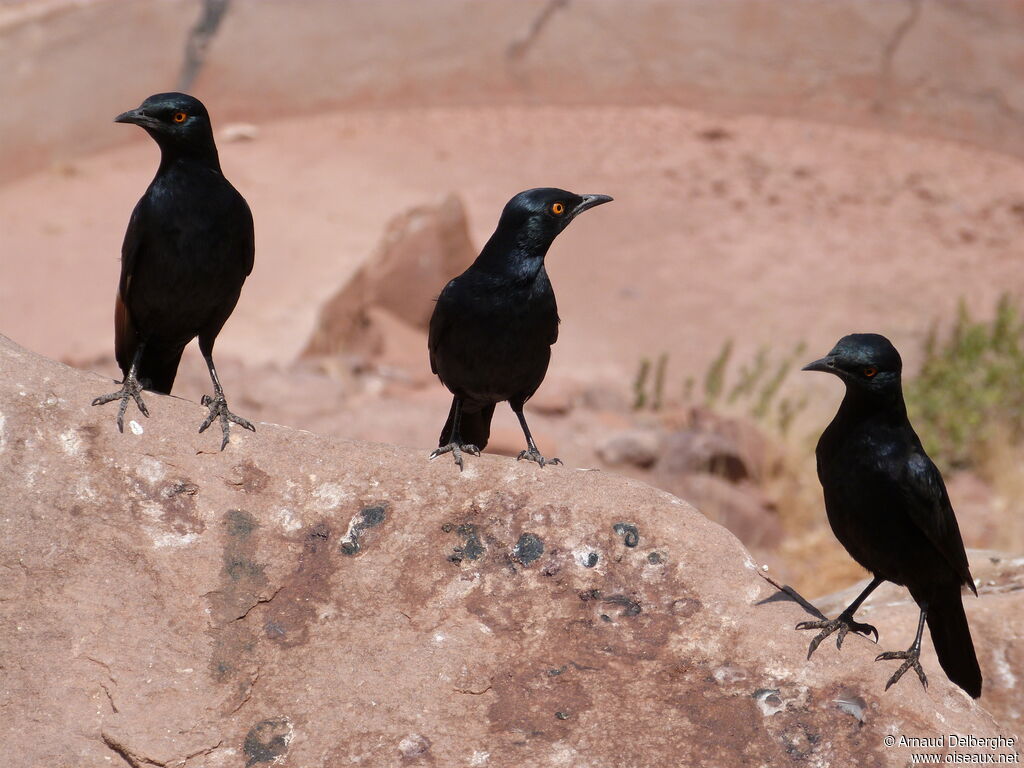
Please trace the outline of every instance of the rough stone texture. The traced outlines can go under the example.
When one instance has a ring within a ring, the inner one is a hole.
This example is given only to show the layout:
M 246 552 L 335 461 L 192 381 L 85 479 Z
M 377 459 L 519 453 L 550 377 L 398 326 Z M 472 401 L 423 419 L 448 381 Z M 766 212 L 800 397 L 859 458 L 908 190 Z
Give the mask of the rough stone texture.
M 133 413 L 123 436 L 114 429 L 112 409 L 87 405 L 110 382 L 40 358 L 0 338 L 0 564 L 5 576 L 0 612 L 0 744 L 16 766 L 234 766 L 445 765 L 544 766 L 905 765 L 910 750 L 883 747 L 883 735 L 1006 734 L 1006 730 L 934 670 L 928 692 L 911 680 L 883 694 L 890 666 L 873 663 L 875 645 L 851 637 L 840 655 L 824 648 L 807 663 L 805 634 L 792 630 L 808 614 L 762 579 L 737 539 L 673 496 L 609 474 L 527 465 L 499 457 L 469 458 L 461 475 L 449 461 L 427 462 L 424 451 L 341 441 L 263 423 L 218 453 L 216 436 L 194 433 L 205 411 L 197 404 L 149 393 L 150 420 Z M 979 636 L 988 676 L 991 638 Z
M 1024 674 L 1024 557 L 984 550 L 968 550 L 970 565 L 979 593 L 979 598 L 965 592 L 964 604 L 984 677 L 982 704 L 1009 732 L 1024 732 L 1024 686 L 1021 679 Z M 874 624 L 880 631 L 880 650 L 898 650 L 909 646 L 916 628 L 918 609 L 904 588 L 887 583 L 877 589 L 857 614 L 858 620 Z M 818 608 L 832 617 L 837 615 L 868 585 L 866 580 L 844 590 L 814 601 Z M 931 679 L 941 674 L 930 640 L 925 637 L 923 662 Z
M 321 308 L 316 326 L 301 356 L 322 355 L 356 351 L 378 354 L 382 351 L 384 334 L 370 313 L 374 309 L 383 310 L 414 328 L 427 329 L 433 308 L 433 300 L 448 281 L 469 266 L 477 255 L 470 239 L 464 207 L 457 196 L 451 195 L 438 205 L 419 206 L 398 215 L 388 223 L 382 240 L 375 252 Z

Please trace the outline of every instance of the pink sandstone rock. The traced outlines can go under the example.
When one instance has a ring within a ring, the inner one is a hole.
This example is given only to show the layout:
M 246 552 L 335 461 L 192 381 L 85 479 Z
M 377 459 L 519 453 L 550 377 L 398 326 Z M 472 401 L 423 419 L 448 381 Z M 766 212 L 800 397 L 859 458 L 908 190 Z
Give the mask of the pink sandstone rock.
M 147 393 L 151 419 L 131 413 L 124 435 L 116 433 L 112 411 L 88 405 L 110 382 L 33 355 L 0 337 L 0 566 L 4 575 L 0 614 L 0 739 L 8 765 L 87 768 L 128 765 L 222 768 L 373 766 L 903 766 L 912 749 L 884 746 L 884 736 L 1012 735 L 925 660 L 933 681 L 927 692 L 911 678 L 884 693 L 890 667 L 872 662 L 878 648 L 861 637 L 849 637 L 841 653 L 825 647 L 807 662 L 807 636 L 792 629 L 807 613 L 763 579 L 737 539 L 678 498 L 608 473 L 528 465 L 500 456 L 469 457 L 461 474 L 447 461 L 427 462 L 423 451 L 333 439 L 260 422 L 254 434 L 236 432 L 223 453 L 212 435 L 195 433 L 205 411 L 198 403 Z M 978 632 L 984 671 L 990 680 L 993 636 Z
M 413 328 L 426 329 L 433 309 L 433 301 L 446 283 L 472 263 L 477 254 L 470 240 L 464 208 L 458 196 L 450 195 L 440 204 L 415 207 L 396 216 L 388 224 L 380 244 L 370 257 L 321 308 L 315 329 L 302 355 L 310 356 L 352 351 L 378 353 L 383 350 L 384 336 L 371 314 L 371 309 L 383 309 Z

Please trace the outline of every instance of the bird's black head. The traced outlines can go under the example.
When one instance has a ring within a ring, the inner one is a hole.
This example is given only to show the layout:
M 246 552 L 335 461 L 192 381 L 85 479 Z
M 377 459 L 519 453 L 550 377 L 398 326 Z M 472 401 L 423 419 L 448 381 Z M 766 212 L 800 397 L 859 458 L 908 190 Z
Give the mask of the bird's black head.
M 878 334 L 851 334 L 841 338 L 827 356 L 804 366 L 804 371 L 820 371 L 834 374 L 845 382 L 849 390 L 875 393 L 900 392 L 902 363 L 899 353 L 888 339 Z
M 495 234 L 513 238 L 517 246 L 538 249 L 543 254 L 557 235 L 577 216 L 584 211 L 612 200 L 608 195 L 578 195 L 558 188 L 533 188 L 519 193 L 510 200 L 504 208 Z
M 612 200 L 610 196 L 593 194 L 579 195 L 558 188 L 535 188 L 518 193 L 504 207 L 497 228 L 481 253 L 478 264 L 502 271 L 511 270 L 525 278 L 530 278 L 539 271 L 547 251 L 554 239 L 577 216 L 584 211 Z
M 201 101 L 185 93 L 172 92 L 151 95 L 137 108 L 123 113 L 115 118 L 115 122 L 136 124 L 145 129 L 154 139 L 164 152 L 177 156 L 194 156 L 208 161 L 212 158 L 215 167 L 219 167 L 209 114 Z
M 539 240 L 545 240 L 549 243 L 580 213 L 598 205 L 611 201 L 612 197 L 605 195 L 578 195 L 558 188 L 535 188 L 518 193 L 506 205 L 502 213 L 498 227 L 528 232 Z

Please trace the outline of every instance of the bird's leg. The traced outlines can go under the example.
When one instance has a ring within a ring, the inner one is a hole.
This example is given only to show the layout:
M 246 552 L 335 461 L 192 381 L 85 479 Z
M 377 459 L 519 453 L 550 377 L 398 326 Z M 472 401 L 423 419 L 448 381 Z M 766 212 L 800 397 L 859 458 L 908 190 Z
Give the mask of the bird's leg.
M 869 624 L 856 622 L 853 617 L 856 611 L 873 590 L 874 591 L 884 580 L 876 576 L 855 600 L 834 620 L 810 621 L 802 622 L 795 626 L 797 630 L 818 629 L 822 630 L 810 643 L 807 658 L 809 659 L 820 644 L 832 633 L 838 631 L 836 640 L 838 649 L 840 649 L 847 634 L 850 630 L 867 636 L 874 634 L 876 644 L 878 639 L 878 633 L 876 628 Z
M 448 444 L 439 447 L 430 454 L 429 461 L 447 452 L 453 452 L 454 461 L 462 472 L 463 468 L 462 450 L 478 457 L 481 451 L 476 445 L 462 443 L 460 429 L 462 410 L 462 400 L 457 397 L 454 401 L 454 412 L 451 436 Z
M 523 411 L 523 407 L 521 404 L 517 407 L 513 406 L 513 409 L 519 421 L 527 441 L 527 450 L 521 451 L 516 461 L 524 459 L 538 463 L 541 468 L 548 464 L 562 464 L 563 462 L 558 458 L 547 459 L 542 455 L 538 451 L 527 424 Z
M 214 388 L 214 398 L 207 395 L 202 396 L 201 404 L 209 408 L 209 413 L 198 430 L 202 434 L 218 417 L 221 423 L 222 435 L 221 451 L 225 448 L 229 441 L 229 423 L 233 422 L 248 430 L 255 432 L 255 426 L 246 419 L 236 415 L 230 411 L 212 359 L 212 353 L 204 350 L 203 354 L 206 361 Z
M 875 660 L 883 660 L 904 659 L 903 663 L 890 678 L 886 684 L 885 690 L 887 690 L 899 680 L 908 669 L 913 668 L 917 674 L 924 688 L 928 687 L 927 678 L 919 660 L 922 636 L 927 614 L 927 603 L 921 603 L 919 622 L 915 639 L 910 648 L 905 651 L 892 651 L 879 654 Z
M 118 391 L 97 397 L 90 403 L 94 406 L 105 404 L 115 400 L 120 400 L 116 422 L 119 432 L 123 433 L 123 419 L 130 400 L 134 400 L 139 410 L 144 416 L 149 417 L 148 410 L 141 396 L 142 387 L 137 377 L 137 371 L 146 343 L 139 343 L 128 372 L 123 379 L 122 388 Z

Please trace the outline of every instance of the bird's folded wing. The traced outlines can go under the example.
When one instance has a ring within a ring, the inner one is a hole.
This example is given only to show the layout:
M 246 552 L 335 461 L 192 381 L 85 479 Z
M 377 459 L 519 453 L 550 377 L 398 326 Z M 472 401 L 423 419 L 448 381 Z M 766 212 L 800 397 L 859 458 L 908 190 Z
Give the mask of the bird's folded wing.
M 133 273 L 137 265 L 142 242 L 142 233 L 144 229 L 142 221 L 145 213 L 144 209 L 145 197 L 138 202 L 133 211 L 123 240 L 121 256 L 121 269 L 118 292 L 122 301 L 127 302 Z
M 141 221 L 143 214 L 144 199 L 138 203 L 133 211 L 122 245 L 121 270 L 117 296 L 115 302 L 115 357 L 123 372 L 127 373 L 136 352 L 138 340 L 128 308 L 128 297 L 131 286 L 133 273 L 137 266 L 142 242 L 141 233 L 143 229 Z
M 444 288 L 436 300 L 435 307 L 430 319 L 428 334 L 428 348 L 432 374 L 438 373 L 435 357 L 439 348 L 443 343 L 451 324 L 454 313 L 451 307 L 450 292 L 455 281 L 451 280 Z
M 238 197 L 244 214 L 244 223 L 240 225 L 239 236 L 241 240 L 239 245 L 240 251 L 246 260 L 246 276 L 250 275 L 254 266 L 255 245 L 254 224 L 250 208 L 242 196 L 238 193 Z
M 903 465 L 903 476 L 899 485 L 906 502 L 905 506 L 912 520 L 947 561 L 959 576 L 962 583 L 967 584 L 976 592 L 959 528 L 944 482 L 938 469 L 922 450 L 910 453 Z

